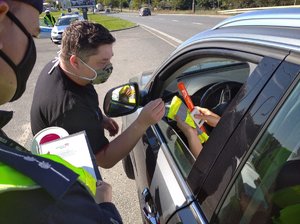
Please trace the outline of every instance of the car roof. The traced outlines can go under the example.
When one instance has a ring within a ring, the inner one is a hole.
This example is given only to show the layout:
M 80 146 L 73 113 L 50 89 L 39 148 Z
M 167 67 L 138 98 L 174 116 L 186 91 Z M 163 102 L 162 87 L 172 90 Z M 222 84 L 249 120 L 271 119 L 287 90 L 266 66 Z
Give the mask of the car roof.
M 300 16 L 300 8 L 279 8 L 277 9 L 259 10 L 241 14 L 227 19 L 220 23 L 212 29 L 217 29 L 222 27 L 235 26 L 242 26 L 240 25 L 247 26 L 275 26 L 296 27 L 300 27 L 300 22 L 299 24 Z
M 294 50 L 300 52 L 300 38 L 298 38 L 300 33 L 300 8 L 284 8 L 280 9 L 262 10 L 242 14 L 228 18 L 211 29 L 197 34 L 182 43 L 173 53 L 175 54 L 183 48 L 196 44 L 207 42 L 231 42 L 233 45 L 240 42 L 259 45 L 271 47 L 275 49 Z

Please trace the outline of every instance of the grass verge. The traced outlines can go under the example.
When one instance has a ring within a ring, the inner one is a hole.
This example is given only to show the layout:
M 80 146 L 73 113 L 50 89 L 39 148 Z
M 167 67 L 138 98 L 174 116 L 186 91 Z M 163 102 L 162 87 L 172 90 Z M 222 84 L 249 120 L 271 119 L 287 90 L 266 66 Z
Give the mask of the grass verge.
M 120 30 L 130 28 L 135 26 L 137 24 L 125 20 L 107 15 L 103 15 L 95 13 L 96 14 L 89 13 L 88 16 L 88 20 L 91 21 L 98 23 L 102 25 L 108 29 L 110 31 Z M 61 11 L 57 12 L 51 12 L 51 13 L 55 18 L 56 20 L 60 17 L 62 13 L 67 14 L 67 12 L 65 11 Z M 46 13 L 42 13 L 40 16 L 40 25 L 45 26 L 45 25 L 43 21 L 43 18 L 45 14 Z

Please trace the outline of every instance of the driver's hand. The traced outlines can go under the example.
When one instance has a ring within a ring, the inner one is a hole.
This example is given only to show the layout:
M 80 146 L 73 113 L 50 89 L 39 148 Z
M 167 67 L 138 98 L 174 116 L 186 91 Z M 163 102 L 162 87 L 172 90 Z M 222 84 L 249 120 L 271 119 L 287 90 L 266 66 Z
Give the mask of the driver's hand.
M 216 127 L 220 119 L 220 116 L 214 113 L 208 109 L 206 108 L 196 107 L 196 109 L 197 109 L 202 113 L 198 114 L 194 114 L 195 118 L 204 120 L 206 123 L 212 127 Z
M 184 134 L 187 138 L 191 138 L 193 136 L 197 136 L 197 130 L 194 128 L 193 128 L 190 126 L 177 115 L 175 117 L 176 122 L 177 120 L 177 125 L 178 127 Z

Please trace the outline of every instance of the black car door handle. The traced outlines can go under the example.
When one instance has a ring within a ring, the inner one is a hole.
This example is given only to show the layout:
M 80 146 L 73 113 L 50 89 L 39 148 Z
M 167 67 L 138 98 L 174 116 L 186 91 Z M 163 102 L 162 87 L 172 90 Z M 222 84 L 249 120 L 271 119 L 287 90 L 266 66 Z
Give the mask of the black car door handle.
M 142 140 L 144 145 L 147 144 L 153 149 L 155 149 L 160 146 L 159 142 L 157 138 L 154 134 L 152 130 L 150 129 L 151 128 L 147 129 L 145 134 L 143 135 Z
M 145 188 L 142 193 L 142 198 L 143 196 L 144 202 L 143 213 L 146 220 L 151 224 L 159 224 L 159 216 L 157 211 L 151 194 L 148 188 Z

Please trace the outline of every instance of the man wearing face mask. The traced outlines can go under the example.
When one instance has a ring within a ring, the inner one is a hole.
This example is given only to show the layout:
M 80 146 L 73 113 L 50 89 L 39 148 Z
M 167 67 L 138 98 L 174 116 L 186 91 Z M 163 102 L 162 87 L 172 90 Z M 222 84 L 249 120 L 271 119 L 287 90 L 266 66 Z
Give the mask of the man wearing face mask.
M 31 126 L 34 135 L 43 129 L 52 126 L 56 126 L 64 128 L 70 134 L 85 130 L 87 134 L 91 147 L 96 157 L 98 165 L 104 168 L 111 168 L 129 153 L 149 126 L 159 121 L 164 116 L 164 102 L 160 99 L 149 102 L 143 109 L 137 120 L 126 130 L 109 143 L 104 134 L 104 129 L 109 131 L 110 136 L 117 135 L 119 127 L 116 122 L 112 119 L 103 115 L 99 107 L 98 96 L 93 85 L 104 83 L 109 77 L 112 72 L 112 66 L 110 61 L 113 55 L 113 44 L 116 40 L 107 29 L 101 25 L 86 21 L 78 21 L 73 23 L 64 31 L 62 41 L 60 57 L 58 64 L 50 63 L 45 67 L 41 73 L 36 85 L 31 111 Z
M 112 196 L 111 186 L 103 182 L 98 182 L 86 172 L 81 168 L 77 168 L 55 155 L 33 155 L 23 147 L 11 139 L 2 131 L 2 127 L 12 118 L 12 112 L 0 111 L 0 223 L 18 224 L 61 223 L 122 223 L 121 217 L 115 207 L 111 202 Z M 39 32 L 39 16 L 43 7 L 43 0 L 0 0 L 0 105 L 14 101 L 20 98 L 25 90 L 27 80 L 34 66 L 36 59 L 36 49 L 32 36 L 37 36 Z

